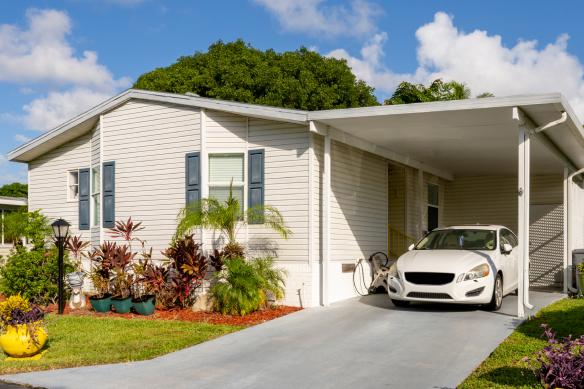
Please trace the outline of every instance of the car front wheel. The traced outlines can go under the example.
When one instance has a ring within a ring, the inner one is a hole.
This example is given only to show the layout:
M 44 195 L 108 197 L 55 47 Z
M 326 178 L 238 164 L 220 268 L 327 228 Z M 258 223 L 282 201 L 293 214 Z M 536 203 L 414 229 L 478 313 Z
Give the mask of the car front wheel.
M 492 311 L 496 311 L 500 309 L 502 305 L 503 295 L 503 285 L 502 276 L 499 274 L 497 274 L 494 284 L 493 293 L 490 303 L 487 305 L 487 309 Z

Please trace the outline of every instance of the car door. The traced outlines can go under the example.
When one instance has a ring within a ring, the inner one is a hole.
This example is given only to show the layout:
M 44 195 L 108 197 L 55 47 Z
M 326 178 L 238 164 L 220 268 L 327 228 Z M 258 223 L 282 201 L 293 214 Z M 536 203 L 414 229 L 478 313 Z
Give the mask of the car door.
M 500 248 L 501 252 L 500 256 L 501 260 L 501 266 L 503 270 L 504 278 L 504 288 L 506 294 L 513 291 L 517 288 L 518 282 L 518 241 L 515 235 L 509 230 L 504 228 L 500 230 Z M 503 248 L 503 244 L 510 244 L 513 250 L 509 253 L 504 253 Z

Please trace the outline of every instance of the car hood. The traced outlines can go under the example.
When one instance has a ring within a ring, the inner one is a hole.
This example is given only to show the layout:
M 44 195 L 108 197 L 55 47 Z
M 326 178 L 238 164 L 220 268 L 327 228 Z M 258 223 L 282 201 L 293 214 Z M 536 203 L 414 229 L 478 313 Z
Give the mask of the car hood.
M 399 271 L 432 272 L 462 273 L 468 271 L 474 267 L 483 263 L 488 263 L 492 264 L 491 255 L 488 251 L 468 250 L 411 250 L 403 255 L 398 259 L 397 266 Z

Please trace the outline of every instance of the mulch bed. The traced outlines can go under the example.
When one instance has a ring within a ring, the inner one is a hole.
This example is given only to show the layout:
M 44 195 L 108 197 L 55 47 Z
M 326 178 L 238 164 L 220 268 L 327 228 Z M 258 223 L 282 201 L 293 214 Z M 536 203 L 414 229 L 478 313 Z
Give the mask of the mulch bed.
M 104 313 L 99 313 L 92 310 L 88 301 L 86 309 L 71 310 L 66 305 L 64 314 L 68 315 L 102 317 L 116 317 L 128 319 L 172 320 L 195 322 L 201 322 L 213 324 L 219 324 L 239 326 L 251 326 L 275 319 L 302 309 L 298 307 L 286 306 L 278 306 L 258 311 L 244 316 L 228 315 L 212 312 L 195 312 L 190 309 L 177 309 L 167 310 L 157 309 L 153 315 L 147 316 L 132 313 L 120 314 L 114 312 Z M 52 305 L 47 308 L 47 312 L 57 312 L 56 306 Z

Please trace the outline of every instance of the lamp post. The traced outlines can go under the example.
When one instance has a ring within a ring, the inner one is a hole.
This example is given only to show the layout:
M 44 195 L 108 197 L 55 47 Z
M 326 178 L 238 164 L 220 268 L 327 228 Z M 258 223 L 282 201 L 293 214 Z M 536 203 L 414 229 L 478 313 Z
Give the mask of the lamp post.
M 64 278 L 64 246 L 66 238 L 67 238 L 70 224 L 63 219 L 59 219 L 52 223 L 53 232 L 58 250 L 58 313 L 63 314 L 65 304 L 64 297 L 64 284 L 63 286 Z

